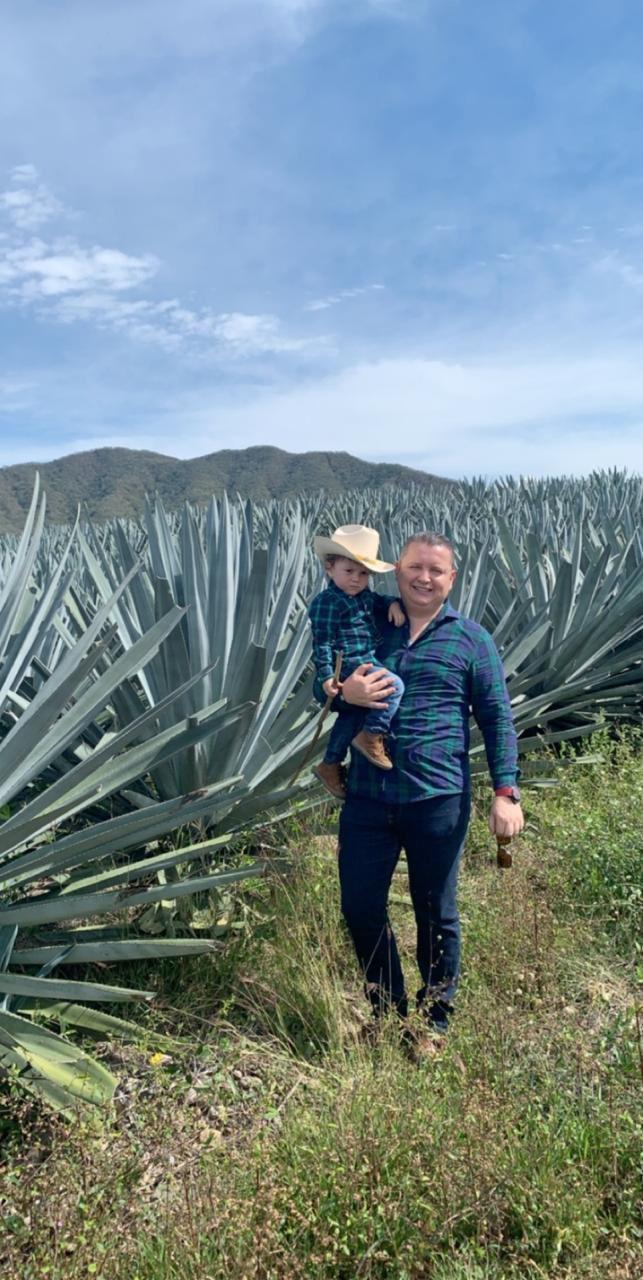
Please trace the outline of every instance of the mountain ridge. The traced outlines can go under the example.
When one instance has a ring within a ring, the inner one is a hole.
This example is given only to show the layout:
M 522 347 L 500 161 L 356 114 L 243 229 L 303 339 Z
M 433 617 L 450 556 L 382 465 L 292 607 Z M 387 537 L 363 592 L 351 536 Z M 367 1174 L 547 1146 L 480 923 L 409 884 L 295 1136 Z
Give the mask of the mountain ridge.
M 414 483 L 426 487 L 451 485 L 452 480 L 394 463 L 371 463 L 344 452 L 318 451 L 291 453 L 272 446 L 254 446 L 242 450 L 226 449 L 191 459 L 179 459 L 153 451 L 111 447 L 79 452 L 43 463 L 22 463 L 0 468 L 0 533 L 20 533 L 38 471 L 47 499 L 47 522 L 62 525 L 74 520 L 79 501 L 93 521 L 141 515 L 145 493 L 158 492 L 168 509 L 179 507 L 184 501 L 206 502 L 212 494 L 237 493 L 260 501 L 273 497 L 290 497 L 319 489 L 332 493 L 368 485 L 379 487 L 388 483 Z

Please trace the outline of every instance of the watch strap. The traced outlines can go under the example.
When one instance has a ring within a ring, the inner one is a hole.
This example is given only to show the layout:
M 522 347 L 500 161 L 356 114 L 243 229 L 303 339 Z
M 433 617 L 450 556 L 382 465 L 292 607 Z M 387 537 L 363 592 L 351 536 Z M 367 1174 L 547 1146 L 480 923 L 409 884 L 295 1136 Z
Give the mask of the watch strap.
M 517 787 L 509 785 L 505 785 L 495 789 L 495 795 L 509 798 L 516 803 L 520 803 L 520 792 Z

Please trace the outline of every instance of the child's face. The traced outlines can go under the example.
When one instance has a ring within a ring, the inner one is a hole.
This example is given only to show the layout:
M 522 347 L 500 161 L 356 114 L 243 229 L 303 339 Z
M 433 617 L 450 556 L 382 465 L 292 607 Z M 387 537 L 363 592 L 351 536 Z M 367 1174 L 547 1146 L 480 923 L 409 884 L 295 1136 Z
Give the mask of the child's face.
M 338 557 L 331 566 L 327 568 L 328 575 L 335 585 L 350 596 L 355 596 L 360 593 L 368 586 L 369 572 L 367 568 L 355 561 L 345 557 Z

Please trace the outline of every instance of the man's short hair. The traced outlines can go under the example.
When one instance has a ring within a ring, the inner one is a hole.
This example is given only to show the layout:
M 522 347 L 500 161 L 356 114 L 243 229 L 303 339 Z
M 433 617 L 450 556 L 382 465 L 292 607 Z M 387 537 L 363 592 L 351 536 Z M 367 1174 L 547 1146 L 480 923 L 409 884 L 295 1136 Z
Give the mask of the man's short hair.
M 448 550 L 451 556 L 452 563 L 455 568 L 455 550 L 450 540 L 444 535 L 428 531 L 421 531 L 410 536 L 401 548 L 398 559 L 400 561 L 412 545 L 417 543 L 428 546 L 444 547 Z

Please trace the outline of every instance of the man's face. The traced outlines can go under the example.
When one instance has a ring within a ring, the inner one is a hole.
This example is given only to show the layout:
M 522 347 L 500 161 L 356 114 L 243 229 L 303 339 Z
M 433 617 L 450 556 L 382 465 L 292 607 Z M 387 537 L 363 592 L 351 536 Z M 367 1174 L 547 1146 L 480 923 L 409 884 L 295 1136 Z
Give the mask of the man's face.
M 413 542 L 406 550 L 396 568 L 397 581 L 402 600 L 408 611 L 417 614 L 426 614 L 432 616 L 437 613 L 448 596 L 455 579 L 456 573 L 449 548 L 441 546 L 431 546 L 421 542 Z
M 336 558 L 333 564 L 329 566 L 328 573 L 331 580 L 342 590 L 350 596 L 355 596 L 360 593 L 368 586 L 369 578 L 369 572 L 366 567 L 351 559 L 341 556 Z

